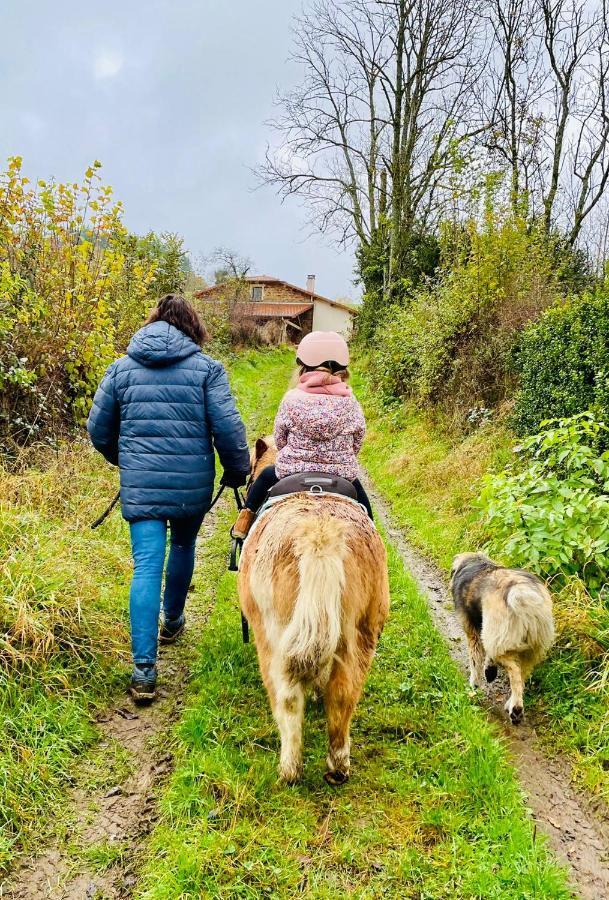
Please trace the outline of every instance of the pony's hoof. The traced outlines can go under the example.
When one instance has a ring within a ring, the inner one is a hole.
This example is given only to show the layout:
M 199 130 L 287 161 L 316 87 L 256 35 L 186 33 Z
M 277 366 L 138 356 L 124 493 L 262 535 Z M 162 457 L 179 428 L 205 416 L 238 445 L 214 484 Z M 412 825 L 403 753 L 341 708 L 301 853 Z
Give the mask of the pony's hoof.
M 524 711 L 522 706 L 514 706 L 510 712 L 510 719 L 513 725 L 518 725 L 522 723 L 524 718 Z
M 324 775 L 324 780 L 330 785 L 335 786 L 339 786 L 345 784 L 349 778 L 349 774 L 345 772 L 339 771 L 327 771 Z
M 279 770 L 279 781 L 288 786 L 294 785 L 299 782 L 302 774 L 302 767 L 291 767 Z
M 487 683 L 491 683 L 497 678 L 498 670 L 497 666 L 495 664 L 491 664 L 485 668 L 484 672 Z

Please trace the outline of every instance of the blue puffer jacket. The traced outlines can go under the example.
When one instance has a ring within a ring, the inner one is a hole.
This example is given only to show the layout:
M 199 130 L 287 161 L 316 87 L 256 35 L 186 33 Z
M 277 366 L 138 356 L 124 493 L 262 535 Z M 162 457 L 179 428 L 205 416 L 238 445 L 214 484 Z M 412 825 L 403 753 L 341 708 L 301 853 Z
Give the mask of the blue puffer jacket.
M 110 365 L 95 395 L 88 422 L 88 431 L 93 444 L 108 461 L 120 467 L 122 516 L 128 520 L 195 516 L 207 512 L 211 501 L 214 481 L 214 457 L 212 438 L 224 470 L 248 472 L 249 457 L 244 426 L 235 406 L 225 370 L 221 363 L 202 353 L 199 347 L 182 332 L 165 322 L 159 321 L 145 326 L 133 336 L 126 355 Z

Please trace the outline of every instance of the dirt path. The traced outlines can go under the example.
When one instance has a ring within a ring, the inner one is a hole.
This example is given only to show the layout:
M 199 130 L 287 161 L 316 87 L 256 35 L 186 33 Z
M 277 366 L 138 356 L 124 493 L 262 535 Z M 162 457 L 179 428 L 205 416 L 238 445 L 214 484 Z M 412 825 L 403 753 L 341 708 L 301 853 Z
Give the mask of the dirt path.
M 569 869 L 572 883 L 578 895 L 587 900 L 602 900 L 609 897 L 609 815 L 603 807 L 577 792 L 570 783 L 568 762 L 561 758 L 548 758 L 540 748 L 532 721 L 516 728 L 508 723 L 503 707 L 508 691 L 505 681 L 499 679 L 489 688 L 487 698 L 480 697 L 490 715 L 500 726 L 534 818 L 540 830 L 546 835 L 557 856 Z M 366 486 L 373 500 L 375 509 L 396 549 L 427 600 L 435 625 L 448 642 L 450 653 L 464 670 L 468 670 L 467 651 L 462 631 L 453 613 L 445 579 L 439 570 L 414 549 L 394 526 L 387 506 L 368 481 Z
M 72 790 L 69 814 L 70 824 L 66 833 L 40 854 L 26 859 L 4 886 L 0 885 L 0 897 L 12 900 L 111 900 L 132 897 L 141 857 L 143 840 L 151 831 L 156 819 L 157 800 L 165 780 L 172 768 L 172 755 L 162 743 L 180 714 L 189 668 L 201 631 L 213 608 L 197 603 L 196 570 L 193 591 L 187 605 L 187 629 L 179 644 L 159 649 L 159 701 L 147 707 L 136 707 L 127 695 L 97 717 L 101 738 L 99 749 L 110 748 L 110 752 L 124 759 L 122 771 L 129 773 L 115 784 L 92 791 L 81 785 Z M 205 522 L 201 530 L 201 542 L 213 531 L 215 524 L 213 513 Z

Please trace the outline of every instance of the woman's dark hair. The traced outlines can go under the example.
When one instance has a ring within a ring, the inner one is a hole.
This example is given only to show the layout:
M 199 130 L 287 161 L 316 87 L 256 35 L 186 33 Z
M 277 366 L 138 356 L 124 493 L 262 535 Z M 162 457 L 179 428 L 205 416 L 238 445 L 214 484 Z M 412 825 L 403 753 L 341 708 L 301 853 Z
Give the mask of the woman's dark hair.
M 167 322 L 184 333 L 198 345 L 202 345 L 208 338 L 208 334 L 195 308 L 183 296 L 176 294 L 167 294 L 159 300 L 156 306 L 149 315 L 146 324 L 161 321 Z

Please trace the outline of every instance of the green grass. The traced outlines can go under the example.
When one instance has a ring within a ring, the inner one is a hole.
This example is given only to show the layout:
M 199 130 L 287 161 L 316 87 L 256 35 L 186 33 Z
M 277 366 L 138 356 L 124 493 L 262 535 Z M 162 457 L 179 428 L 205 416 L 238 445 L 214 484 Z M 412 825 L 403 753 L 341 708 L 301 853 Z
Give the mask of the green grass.
M 73 773 L 75 756 L 82 753 L 97 737 L 91 713 L 117 689 L 125 669 L 127 642 L 126 599 L 129 574 L 128 536 L 117 514 L 95 533 L 88 526 L 116 491 L 116 475 L 83 446 L 66 447 L 50 464 L 18 476 L 0 472 L 0 731 L 0 872 L 7 867 L 16 849 L 31 847 L 46 825 L 49 809 L 54 809 L 52 825 L 56 824 L 67 784 Z
M 80 852 L 80 862 L 85 864 L 89 869 L 97 873 L 101 874 L 115 866 L 119 865 L 132 854 L 132 849 L 125 844 L 118 844 L 110 841 L 97 844 L 89 845 L 85 850 Z
M 272 432 L 274 417 L 281 399 L 287 388 L 289 380 L 295 367 L 295 356 L 292 348 L 279 348 L 277 349 L 244 351 L 230 365 L 229 371 L 231 383 L 242 416 L 247 425 L 250 436 L 255 438 Z
M 215 609 L 202 636 L 184 713 L 174 735 L 175 770 L 161 804 L 161 819 L 152 836 L 137 898 L 141 900 L 188 900 L 198 898 L 316 897 L 509 898 L 564 898 L 571 896 L 542 841 L 536 839 L 519 790 L 499 739 L 479 708 L 471 702 L 463 679 L 433 625 L 425 602 L 393 549 L 389 552 L 392 610 L 353 728 L 353 779 L 342 789 L 329 788 L 322 779 L 327 746 L 323 713 L 312 705 L 306 712 L 304 780 L 290 789 L 277 783 L 278 738 L 258 671 L 254 647 L 242 645 L 235 576 L 225 571 L 226 529 L 233 512 L 224 509 L 214 536 L 205 544 L 198 582 Z M 273 357 L 250 356 L 232 375 L 244 404 Z M 250 406 L 257 418 L 251 436 L 269 430 L 275 403 L 285 386 L 285 379 L 262 408 L 257 401 Z
M 379 491 L 389 504 L 395 522 L 419 548 L 448 571 L 452 557 L 458 552 L 479 548 L 482 537 L 476 505 L 482 477 L 489 470 L 502 468 L 511 457 L 510 448 L 515 439 L 504 426 L 488 426 L 465 438 L 452 436 L 441 422 L 405 406 L 382 408 L 363 365 L 354 378 L 354 387 L 365 408 L 368 430 L 361 458 Z M 550 753 L 560 750 L 569 755 L 574 780 L 609 801 L 609 684 L 597 685 L 602 672 L 606 670 L 607 635 L 605 606 L 576 588 L 569 587 L 554 596 L 558 638 L 550 657 L 534 674 L 527 690 L 527 705 L 535 717 L 536 730 Z
M 323 782 L 326 739 L 323 712 L 311 705 L 306 715 L 304 779 L 293 789 L 277 784 L 278 739 L 259 674 L 253 647 L 241 644 L 235 577 L 225 571 L 225 538 L 222 526 L 207 546 L 200 579 L 217 605 L 203 636 L 184 715 L 176 733 L 176 768 L 161 807 L 161 821 L 154 832 L 138 898 L 142 900 L 183 900 L 204 897 L 304 897 L 551 898 L 570 897 L 542 842 L 536 841 L 519 791 L 500 744 L 481 711 L 470 702 L 464 682 L 430 620 L 425 603 L 394 551 L 390 551 L 392 610 L 353 728 L 353 776 L 348 785 L 337 791 Z
M 489 469 L 502 467 L 510 458 L 511 435 L 501 426 L 486 427 L 463 439 L 453 437 L 427 414 L 403 405 L 383 407 L 366 376 L 366 371 L 360 368 L 354 373 L 353 387 L 364 408 L 368 432 L 361 454 L 361 461 L 370 474 L 376 486 L 387 501 L 396 520 L 406 530 L 411 541 L 448 570 L 454 554 L 469 546 L 478 537 L 477 514 L 474 504 L 480 489 L 481 478 Z

